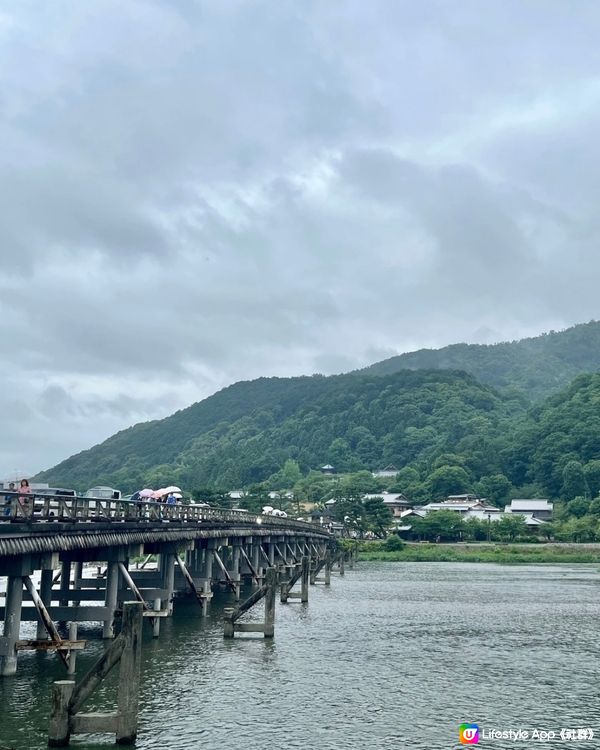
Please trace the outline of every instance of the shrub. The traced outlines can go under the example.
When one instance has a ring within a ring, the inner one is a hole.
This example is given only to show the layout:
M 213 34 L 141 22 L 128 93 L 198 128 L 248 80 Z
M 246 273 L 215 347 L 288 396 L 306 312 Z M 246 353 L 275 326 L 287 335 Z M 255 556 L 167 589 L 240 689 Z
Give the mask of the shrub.
M 398 551 L 403 549 L 405 545 L 402 539 L 396 534 L 392 534 L 386 539 L 383 546 L 386 551 Z

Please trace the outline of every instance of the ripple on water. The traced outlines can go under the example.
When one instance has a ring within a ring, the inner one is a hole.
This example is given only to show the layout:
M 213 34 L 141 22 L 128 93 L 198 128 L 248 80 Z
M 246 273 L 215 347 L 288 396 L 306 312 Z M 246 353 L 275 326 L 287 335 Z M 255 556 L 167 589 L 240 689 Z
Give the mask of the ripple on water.
M 253 639 L 224 642 L 218 614 L 202 622 L 194 605 L 181 605 L 172 621 L 163 621 L 161 638 L 144 642 L 144 666 L 138 750 L 203 748 L 235 750 L 409 748 L 420 750 L 446 750 L 457 746 L 457 726 L 462 721 L 477 721 L 484 727 L 529 729 L 591 726 L 600 733 L 600 709 L 597 704 L 596 629 L 600 607 L 597 595 L 600 576 L 595 566 L 514 566 L 442 564 L 363 563 L 343 578 L 333 577 L 331 589 L 311 586 L 310 605 L 277 606 L 276 640 Z M 0 681 L 0 744 L 31 750 L 44 747 L 51 680 L 63 676 L 51 656 L 24 654 L 18 678 Z M 91 750 L 111 744 L 106 738 L 77 738 L 73 744 L 81 750 Z M 102 644 L 92 641 L 80 664 L 81 671 L 101 652 Z M 109 707 L 115 680 L 99 693 L 97 707 Z M 493 747 L 500 750 L 516 745 L 495 741 Z M 224 598 L 213 602 L 216 614 L 224 604 Z M 595 744 L 576 743 L 579 750 L 587 750 Z

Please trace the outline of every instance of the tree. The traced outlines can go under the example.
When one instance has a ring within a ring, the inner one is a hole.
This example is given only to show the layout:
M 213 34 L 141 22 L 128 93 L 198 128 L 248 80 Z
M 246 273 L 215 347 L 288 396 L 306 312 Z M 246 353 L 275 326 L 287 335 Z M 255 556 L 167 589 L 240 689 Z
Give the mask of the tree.
M 382 498 L 377 497 L 363 499 L 364 516 L 370 530 L 379 538 L 384 538 L 387 534 L 393 519 L 392 513 L 388 506 L 384 503 Z
M 587 496 L 587 487 L 583 467 L 580 461 L 570 460 L 564 467 L 562 474 L 563 480 L 561 494 L 564 499 L 570 500 L 578 496 Z
M 527 526 L 524 517 L 519 514 L 503 514 L 500 520 L 492 523 L 492 531 L 494 538 L 498 538 L 504 541 L 515 541 L 518 537 L 523 536 L 527 533 Z
M 459 494 L 467 491 L 471 485 L 469 476 L 463 467 L 444 465 L 435 470 L 429 477 L 428 482 L 430 491 L 434 498 L 439 498 L 446 497 L 453 494 Z
M 569 502 L 567 506 L 567 511 L 569 515 L 575 517 L 580 518 L 584 516 L 589 512 L 590 506 L 590 502 L 583 497 L 579 495 Z
M 423 518 L 415 518 L 412 524 L 412 533 L 420 538 L 432 541 L 459 541 L 464 530 L 464 522 L 460 514 L 456 511 L 444 510 L 430 512 Z
M 595 459 L 590 461 L 583 466 L 584 475 L 592 498 L 596 498 L 600 492 L 600 460 Z
M 292 459 L 287 459 L 281 469 L 270 477 L 267 481 L 267 483 L 273 490 L 284 489 L 292 489 L 302 478 L 302 474 L 298 462 Z
M 513 487 L 509 479 L 503 474 L 496 474 L 482 477 L 475 487 L 479 495 L 486 498 L 491 502 L 500 507 L 508 500 L 509 493 Z

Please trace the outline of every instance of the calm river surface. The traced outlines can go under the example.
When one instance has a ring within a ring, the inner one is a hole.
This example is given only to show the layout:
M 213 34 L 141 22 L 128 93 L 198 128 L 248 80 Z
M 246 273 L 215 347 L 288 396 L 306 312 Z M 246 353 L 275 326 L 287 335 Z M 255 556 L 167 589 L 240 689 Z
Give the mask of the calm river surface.
M 600 625 L 600 571 L 598 566 L 498 566 L 487 564 L 418 563 L 361 563 L 342 578 L 333 575 L 331 588 L 311 587 L 309 604 L 277 605 L 275 638 L 272 643 L 256 638 L 224 642 L 219 616 L 226 597 L 213 599 L 214 616 L 203 622 L 194 603 L 179 605 L 173 620 L 163 620 L 160 640 L 145 639 L 142 697 L 138 749 L 313 750 L 388 749 L 447 750 L 458 747 L 458 724 L 473 721 L 483 729 L 544 729 L 592 727 L 597 735 L 593 741 L 543 743 L 546 748 L 600 748 L 598 633 Z M 65 678 L 54 655 L 22 654 L 17 677 L 0 680 L 0 746 L 20 750 L 45 748 L 51 680 Z M 93 738 L 74 737 L 72 747 L 90 750 L 112 745 L 109 735 Z M 101 651 L 102 643 L 92 639 L 78 663 L 79 677 Z M 495 748 L 533 747 L 539 742 L 483 739 L 479 744 Z M 109 706 L 115 681 L 104 686 L 93 706 L 105 709 Z M 99 631 L 80 629 L 81 637 L 97 637 Z

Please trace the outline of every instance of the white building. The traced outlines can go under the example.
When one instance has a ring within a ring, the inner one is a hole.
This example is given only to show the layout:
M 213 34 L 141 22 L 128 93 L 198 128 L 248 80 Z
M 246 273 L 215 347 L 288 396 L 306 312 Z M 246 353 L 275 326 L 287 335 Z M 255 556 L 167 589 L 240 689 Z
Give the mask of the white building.
M 513 499 L 510 505 L 505 505 L 505 513 L 516 513 L 536 519 L 544 521 L 551 520 L 553 513 L 553 504 L 546 499 Z

